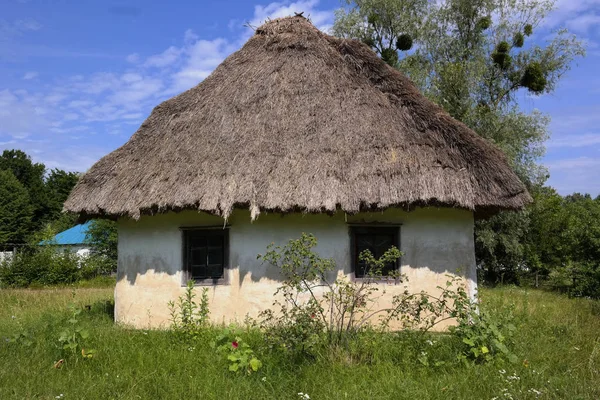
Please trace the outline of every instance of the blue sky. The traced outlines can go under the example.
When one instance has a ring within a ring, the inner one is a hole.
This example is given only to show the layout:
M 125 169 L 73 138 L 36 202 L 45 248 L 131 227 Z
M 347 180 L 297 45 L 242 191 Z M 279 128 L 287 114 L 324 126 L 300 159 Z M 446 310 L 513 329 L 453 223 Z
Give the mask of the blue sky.
M 241 47 L 253 31 L 243 26 L 246 21 L 255 26 L 268 18 L 290 15 L 295 11 L 304 11 L 319 28 L 327 29 L 333 23 L 333 10 L 340 6 L 339 0 L 302 0 L 293 2 L 243 1 L 196 1 L 14 0 L 0 0 L 0 149 L 20 148 L 50 168 L 84 171 L 101 157 L 126 142 L 154 107 L 162 101 L 199 83 L 230 53 Z M 519 101 L 528 110 L 537 109 L 551 116 L 551 136 L 543 162 L 549 168 L 551 177 L 548 183 L 564 195 L 576 191 L 600 195 L 600 16 L 600 0 L 558 0 L 556 10 L 550 15 L 538 37 L 543 37 L 550 30 L 566 27 L 587 42 L 588 55 L 583 59 L 579 59 L 552 95 L 533 97 L 523 94 Z

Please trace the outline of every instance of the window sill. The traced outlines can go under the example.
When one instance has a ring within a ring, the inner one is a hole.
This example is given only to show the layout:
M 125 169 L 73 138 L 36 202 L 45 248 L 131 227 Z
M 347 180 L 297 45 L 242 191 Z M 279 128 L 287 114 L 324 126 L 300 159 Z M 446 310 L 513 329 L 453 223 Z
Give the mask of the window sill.
M 374 277 L 355 277 L 353 274 L 351 277 L 351 281 L 356 283 L 367 282 L 377 284 L 381 284 L 398 285 L 402 283 L 403 283 L 401 279 L 397 278 Z
M 211 286 L 226 286 L 230 284 L 226 278 L 219 278 L 217 279 L 193 279 L 194 283 L 194 287 Z M 183 284 L 182 282 L 182 287 L 186 287 L 187 283 L 185 281 Z

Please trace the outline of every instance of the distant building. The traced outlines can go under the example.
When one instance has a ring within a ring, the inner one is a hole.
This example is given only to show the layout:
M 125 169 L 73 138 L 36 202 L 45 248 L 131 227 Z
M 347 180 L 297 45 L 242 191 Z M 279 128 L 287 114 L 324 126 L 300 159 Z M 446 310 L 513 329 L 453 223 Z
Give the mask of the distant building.
M 86 256 L 91 252 L 91 247 L 86 241 L 87 234 L 91 221 L 85 222 L 87 223 L 77 225 L 54 236 L 52 240 L 39 242 L 39 244 L 44 246 L 46 245 L 55 246 L 57 252 L 71 251 L 81 256 Z

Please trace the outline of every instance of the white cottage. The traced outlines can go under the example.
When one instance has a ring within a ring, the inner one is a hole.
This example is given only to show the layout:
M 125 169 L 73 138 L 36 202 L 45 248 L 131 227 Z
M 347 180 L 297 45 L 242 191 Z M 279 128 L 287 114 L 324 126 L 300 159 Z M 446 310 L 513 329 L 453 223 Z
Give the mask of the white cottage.
M 192 278 L 199 287 L 209 287 L 211 316 L 215 322 L 239 321 L 270 306 L 281 276 L 275 268 L 256 260 L 271 242 L 282 244 L 306 232 L 314 234 L 319 242 L 317 252 L 336 261 L 339 271 L 350 279 L 361 279 L 363 272 L 355 263 L 360 250 L 369 249 L 378 256 L 394 244 L 405 254 L 396 267 L 408 276 L 410 289 L 433 291 L 447 280 L 446 274 L 459 274 L 472 295 L 476 290 L 473 228 L 475 218 L 505 209 L 519 209 L 531 198 L 499 150 L 421 95 L 408 78 L 379 59 L 371 49 L 357 41 L 335 38 L 321 32 L 300 16 L 273 20 L 257 29 L 255 35 L 199 85 L 157 106 L 126 144 L 100 160 L 82 177 L 64 207 L 86 218 L 111 218 L 118 221 L 119 241 L 118 281 L 115 288 L 116 320 L 139 327 L 156 327 L 168 324 L 167 302 L 182 294 L 187 280 Z M 389 285 L 383 304 L 405 287 Z

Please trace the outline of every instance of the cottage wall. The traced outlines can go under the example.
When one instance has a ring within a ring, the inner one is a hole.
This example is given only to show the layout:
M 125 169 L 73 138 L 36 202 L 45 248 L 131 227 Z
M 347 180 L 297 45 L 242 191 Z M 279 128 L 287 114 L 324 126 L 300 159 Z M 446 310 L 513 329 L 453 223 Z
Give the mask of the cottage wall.
M 409 277 L 406 284 L 386 284 L 386 294 L 380 301 L 381 308 L 389 303 L 393 295 L 402 292 L 407 284 L 410 291 L 437 292 L 436 286 L 444 285 L 447 280 L 446 274 L 459 274 L 464 278 L 470 295 L 476 292 L 476 280 L 473 231 L 474 221 L 472 211 L 445 208 L 423 208 L 410 212 L 394 209 L 378 212 L 350 215 L 340 212 L 333 215 L 315 214 L 290 214 L 262 213 L 253 223 L 247 210 L 235 210 L 227 223 L 229 227 L 229 254 L 230 268 L 226 270 L 227 284 L 204 286 L 209 288 L 211 318 L 215 322 L 242 322 L 246 315 L 256 316 L 259 311 L 271 306 L 274 292 L 280 284 L 278 270 L 256 259 L 258 253 L 264 253 L 268 243 L 284 244 L 290 239 L 297 238 L 304 232 L 314 234 L 319 242 L 317 250 L 321 255 L 335 260 L 341 274 L 351 274 L 349 223 L 400 223 L 400 247 L 404 255 L 401 260 L 401 272 Z M 115 317 L 117 321 L 139 327 L 166 327 L 169 323 L 168 301 L 177 299 L 185 290 L 185 280 L 183 272 L 183 242 L 182 227 L 206 226 L 223 226 L 223 219 L 204 213 L 187 211 L 153 216 L 144 216 L 138 221 L 119 219 L 119 252 L 118 279 L 115 291 Z

